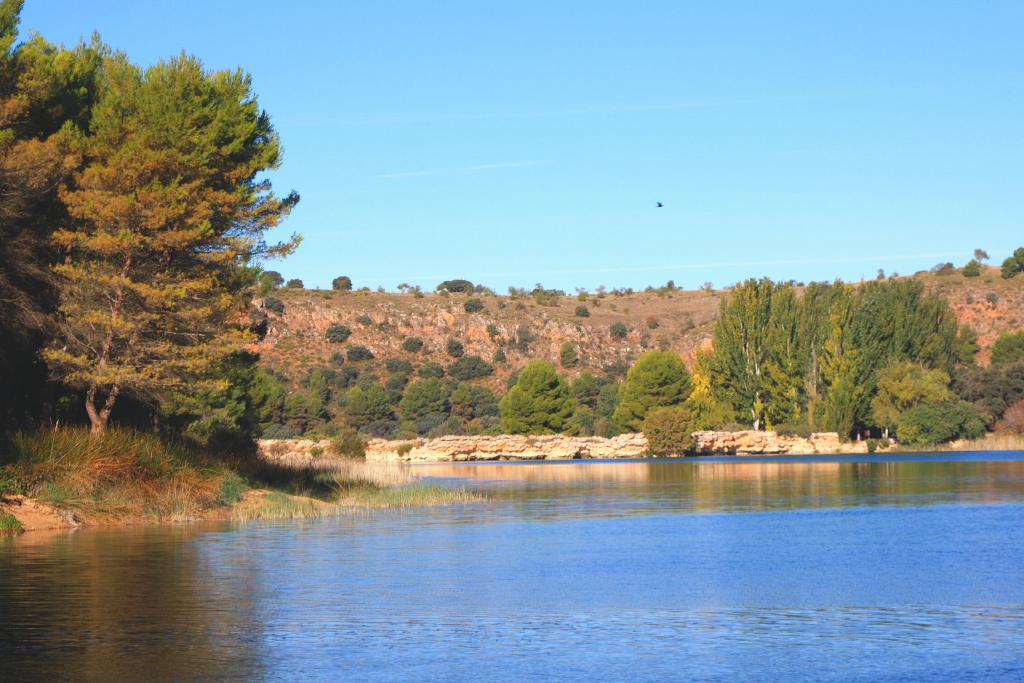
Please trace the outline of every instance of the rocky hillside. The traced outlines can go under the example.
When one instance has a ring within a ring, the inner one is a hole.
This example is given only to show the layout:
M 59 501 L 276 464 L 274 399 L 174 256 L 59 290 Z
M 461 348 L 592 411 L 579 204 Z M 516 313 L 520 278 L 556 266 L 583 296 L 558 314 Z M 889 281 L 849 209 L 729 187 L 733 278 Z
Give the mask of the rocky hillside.
M 449 341 L 461 343 L 465 355 L 476 355 L 494 366 L 496 372 L 485 382 L 502 389 L 511 373 L 533 359 L 546 359 L 560 365 L 560 351 L 568 341 L 579 356 L 576 364 L 563 369 L 570 376 L 584 371 L 620 373 L 642 352 L 659 347 L 673 349 L 689 361 L 699 347 L 709 345 L 718 308 L 727 291 L 659 290 L 644 292 L 562 297 L 413 294 L 282 289 L 271 294 L 283 304 L 283 312 L 268 311 L 267 335 L 256 348 L 266 364 L 296 381 L 313 365 L 337 365 L 337 354 L 346 355 L 354 346 L 366 347 L 375 358 L 360 363 L 378 368 L 382 377 L 384 360 L 401 358 L 418 368 L 431 361 L 447 368 L 456 358 L 448 352 Z M 1004 281 L 995 268 L 987 268 L 981 277 L 966 278 L 958 271 L 944 275 L 925 273 L 915 275 L 950 301 L 961 322 L 971 324 L 979 333 L 982 350 L 978 361 L 987 363 L 989 351 L 999 333 L 1024 328 L 1024 276 Z M 351 332 L 344 342 L 329 342 L 326 335 L 331 325 L 345 325 Z M 424 342 L 418 352 L 404 348 L 411 337 Z M 466 305 L 470 299 L 478 299 L 483 307 L 474 311 L 475 304 Z

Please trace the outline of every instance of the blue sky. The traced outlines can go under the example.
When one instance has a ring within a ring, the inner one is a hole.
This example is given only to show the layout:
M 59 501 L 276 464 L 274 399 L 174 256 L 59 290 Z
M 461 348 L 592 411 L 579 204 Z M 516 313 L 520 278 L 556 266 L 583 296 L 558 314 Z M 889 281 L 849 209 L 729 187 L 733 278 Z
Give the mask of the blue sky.
M 980 246 L 997 261 L 1024 241 L 1024 3 L 1020 2 L 540 2 L 360 2 L 232 0 L 27 0 L 21 27 L 70 45 L 98 30 L 103 39 L 145 65 L 186 49 L 214 68 L 245 67 L 285 143 L 285 164 L 272 178 L 280 191 L 298 190 L 303 199 L 281 232 L 300 231 L 305 241 L 295 256 L 270 266 L 311 286 L 328 286 L 334 275 L 349 274 L 357 286 L 434 285 L 444 278 L 463 277 L 492 286 L 639 287 L 672 279 L 681 286 L 724 285 L 752 275 L 798 280 L 873 277 L 878 268 L 906 274 L 948 260 L 961 264 Z

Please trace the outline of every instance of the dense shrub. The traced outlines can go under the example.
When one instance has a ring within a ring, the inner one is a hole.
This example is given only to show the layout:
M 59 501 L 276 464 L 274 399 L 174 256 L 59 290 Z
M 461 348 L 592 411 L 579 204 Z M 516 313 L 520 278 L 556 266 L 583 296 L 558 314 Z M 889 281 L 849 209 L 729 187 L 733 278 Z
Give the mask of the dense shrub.
M 783 423 L 774 426 L 774 431 L 780 436 L 790 436 L 804 438 L 809 438 L 814 430 L 806 423 Z
M 448 355 L 454 358 L 459 358 L 465 354 L 465 346 L 459 341 L 455 339 L 449 339 L 446 346 L 446 351 Z
M 579 360 L 578 352 L 573 344 L 567 341 L 561 347 L 559 355 L 561 365 L 566 368 L 570 368 L 576 366 Z
M 981 274 L 981 265 L 977 260 L 972 259 L 966 263 L 962 270 L 962 274 L 966 277 L 979 277 Z
M 449 367 L 448 372 L 452 377 L 462 381 L 466 381 L 490 376 L 494 372 L 494 368 L 479 356 L 475 355 L 468 355 L 460 358 Z
M 304 285 L 302 280 L 297 278 L 293 278 L 288 280 L 286 284 L 286 288 L 295 289 L 303 289 Z
M 264 429 L 261 435 L 262 439 L 290 439 L 295 438 L 301 434 L 298 430 L 288 425 L 275 423 L 269 423 Z
M 390 374 L 406 376 L 412 374 L 414 368 L 411 363 L 403 359 L 394 358 L 390 358 L 385 361 L 385 368 Z
M 998 365 L 1014 363 L 1024 361 L 1024 331 L 1014 333 L 1004 333 L 999 336 L 992 348 L 992 354 L 991 361 L 993 365 Z
M 484 303 L 481 299 L 473 297 L 467 300 L 463 305 L 465 313 L 476 313 L 485 309 Z
M 623 339 L 628 335 L 629 329 L 623 322 L 616 322 L 610 326 L 609 331 L 614 338 Z
M 1001 274 L 1004 279 L 1009 279 L 1014 277 L 1019 273 L 1024 271 L 1024 246 L 1015 250 L 1014 253 L 1003 262 L 1001 268 Z
M 452 393 L 450 397 L 451 414 L 459 417 L 466 421 L 484 417 L 491 417 L 499 415 L 498 399 L 490 389 L 484 386 L 468 384 L 464 382 L 459 384 Z
M 264 271 L 259 278 L 259 282 L 262 288 L 267 291 L 281 287 L 284 283 L 284 279 L 278 271 Z
M 332 289 L 339 291 L 351 291 L 353 287 L 352 280 L 347 276 L 338 276 L 332 282 Z
M 280 299 L 273 297 L 267 297 L 264 301 L 264 308 L 279 315 L 283 315 L 285 308 L 284 303 Z
M 432 361 L 428 361 L 419 369 L 418 373 L 421 378 L 442 378 L 445 374 L 445 370 L 439 363 Z
M 332 324 L 327 328 L 326 335 L 327 340 L 332 343 L 344 343 L 351 336 L 352 330 L 347 325 L 339 324 Z
M 499 336 L 500 332 L 496 324 L 492 322 L 486 326 L 486 330 L 490 338 L 493 339 Z
M 936 444 L 960 438 L 973 439 L 984 435 L 985 426 L 975 407 L 970 403 L 963 401 L 948 401 L 945 402 L 919 405 L 904 412 L 900 417 L 897 429 L 897 434 L 901 442 L 910 445 L 925 445 Z
M 367 326 L 373 325 L 373 319 L 369 315 L 365 314 L 361 314 L 355 319 L 359 324 Z
M 333 353 L 330 358 L 332 364 L 340 366 L 344 364 L 345 360 L 345 356 L 343 352 L 338 351 Z
M 619 395 L 619 404 L 613 416 L 617 424 L 625 430 L 639 431 L 647 414 L 653 408 L 682 404 L 692 391 L 690 374 L 679 356 L 673 352 L 657 350 L 643 354 L 629 370 Z
M 474 284 L 470 281 L 463 279 L 455 279 L 453 280 L 447 280 L 437 285 L 436 289 L 438 292 L 459 293 L 473 293 L 475 289 Z
M 374 354 L 367 348 L 363 346 L 352 346 L 347 351 L 347 357 L 349 361 L 356 362 L 372 360 L 374 358 Z
M 340 456 L 350 458 L 365 458 L 365 443 L 360 434 L 351 428 L 346 428 L 336 437 L 332 440 L 331 445 L 335 453 Z
M 406 351 L 412 353 L 418 353 L 423 348 L 424 344 L 423 340 L 418 337 L 407 337 L 402 344 L 402 348 Z
M 578 317 L 590 317 L 590 313 L 588 307 L 584 305 L 580 305 L 575 308 L 575 315 Z
M 660 456 L 681 455 L 692 451 L 694 446 L 693 433 L 695 429 L 695 420 L 692 411 L 684 405 L 655 408 L 648 413 L 643 422 L 643 432 L 648 442 L 648 449 L 652 454 Z
M 235 472 L 229 472 L 222 478 L 218 493 L 217 501 L 223 505 L 231 505 L 238 502 L 243 496 L 248 489 L 245 479 Z
M 503 430 L 515 434 L 522 433 L 541 434 L 562 432 L 574 412 L 575 402 L 570 395 L 568 388 L 558 375 L 554 366 L 546 361 L 534 361 L 526 366 L 519 374 L 516 383 L 499 402 Z
M 1002 417 L 996 424 L 997 431 L 1008 431 L 1020 434 L 1024 434 L 1024 398 L 1007 408 Z
M 507 355 L 503 349 L 498 348 L 495 353 L 493 359 L 495 363 L 501 363 L 503 364 L 507 362 Z

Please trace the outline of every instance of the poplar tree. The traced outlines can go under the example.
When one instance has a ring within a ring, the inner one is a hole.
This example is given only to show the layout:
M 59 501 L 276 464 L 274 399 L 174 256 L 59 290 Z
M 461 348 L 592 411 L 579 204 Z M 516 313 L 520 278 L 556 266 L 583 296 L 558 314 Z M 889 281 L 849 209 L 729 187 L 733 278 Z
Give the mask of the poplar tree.
M 289 253 L 297 241 L 268 246 L 263 235 L 282 220 L 299 198 L 294 193 L 279 199 L 260 175 L 278 166 L 281 152 L 278 136 L 252 93 L 250 77 L 241 71 L 207 72 L 196 58 L 184 55 L 142 70 L 119 54 L 103 60 L 98 98 L 86 131 L 72 141 L 82 160 L 81 168 L 60 194 L 70 218 L 52 237 L 64 260 L 54 269 L 59 285 L 58 340 L 44 355 L 62 379 L 85 390 L 85 406 L 95 435 L 103 434 L 118 398 L 125 393 L 155 403 L 163 393 L 201 382 L 218 383 L 203 371 L 250 340 L 238 321 L 260 260 Z

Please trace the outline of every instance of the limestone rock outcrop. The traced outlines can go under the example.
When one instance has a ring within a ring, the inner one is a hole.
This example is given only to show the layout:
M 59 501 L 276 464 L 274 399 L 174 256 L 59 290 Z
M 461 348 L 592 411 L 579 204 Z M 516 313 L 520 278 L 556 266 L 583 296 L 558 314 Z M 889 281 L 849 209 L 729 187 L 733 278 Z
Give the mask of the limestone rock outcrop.
M 549 460 L 634 458 L 646 456 L 648 446 L 644 434 L 625 434 L 611 438 L 552 435 L 540 436 L 507 435 L 491 436 L 446 436 L 429 439 L 403 441 L 374 439 L 367 442 L 366 461 L 416 463 L 515 460 Z M 694 433 L 697 455 L 781 455 L 854 453 L 867 452 L 866 444 L 862 442 L 842 443 L 836 433 L 815 433 L 806 438 L 780 435 L 774 432 L 740 431 L 736 432 L 703 431 Z M 266 440 L 260 442 L 260 452 L 267 460 L 291 467 L 330 468 L 337 457 L 331 455 L 330 441 L 294 440 Z

